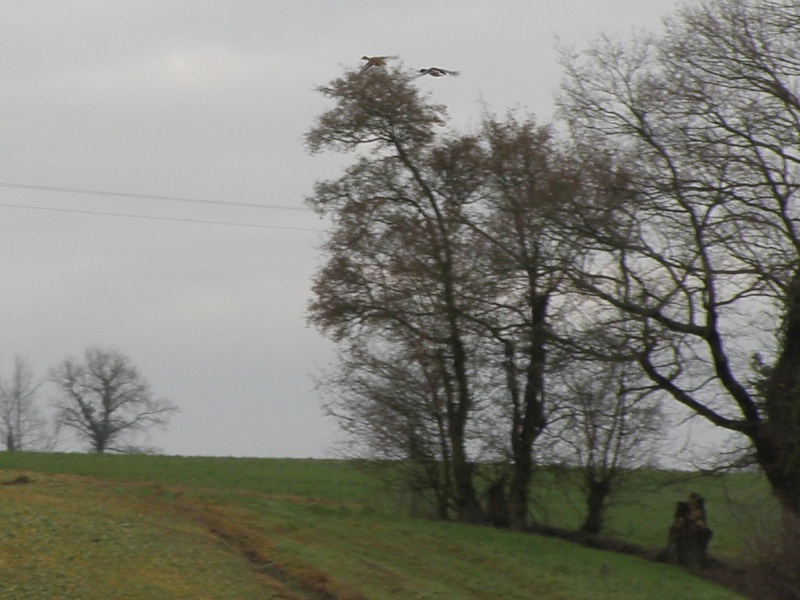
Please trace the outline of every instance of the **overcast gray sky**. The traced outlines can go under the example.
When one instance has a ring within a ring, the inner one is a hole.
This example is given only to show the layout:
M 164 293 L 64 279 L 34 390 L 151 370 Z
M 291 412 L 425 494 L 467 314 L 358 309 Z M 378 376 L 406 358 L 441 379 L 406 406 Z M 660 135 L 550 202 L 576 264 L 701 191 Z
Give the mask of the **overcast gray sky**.
M 68 356 L 80 356 L 88 346 L 114 347 L 130 357 L 155 389 L 183 409 L 153 441 L 169 454 L 289 457 L 327 457 L 336 431 L 322 415 L 311 376 L 333 358 L 333 346 L 305 324 L 305 310 L 324 224 L 303 207 L 315 180 L 337 176 L 346 157 L 307 156 L 301 138 L 327 104 L 313 89 L 340 75 L 344 67 L 359 67 L 361 55 L 398 54 L 407 68 L 437 66 L 461 71 L 460 78 L 419 78 L 418 85 L 449 108 L 455 128 L 477 125 L 483 102 L 496 113 L 520 106 L 549 122 L 560 76 L 555 40 L 581 48 L 602 33 L 626 36 L 638 28 L 654 30 L 677 3 L 673 0 L 412 0 L 397 2 L 351 0 L 0 0 L 0 125 L 2 133 L 0 180 L 0 313 L 2 320 L 0 375 L 10 377 L 15 354 L 27 359 L 39 376 Z M 155 196 L 262 205 L 255 207 L 179 202 L 138 196 Z M 113 192 L 118 195 L 76 193 L 39 188 L 59 188 Z M 111 213 L 151 217 L 139 218 L 86 213 Z

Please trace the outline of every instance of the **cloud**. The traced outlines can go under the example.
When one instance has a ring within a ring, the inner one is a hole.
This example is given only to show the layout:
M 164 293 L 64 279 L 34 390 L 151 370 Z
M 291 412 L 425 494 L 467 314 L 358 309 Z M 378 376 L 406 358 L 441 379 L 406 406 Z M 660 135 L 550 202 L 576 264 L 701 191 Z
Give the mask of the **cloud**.
M 21 2 L 0 0 L 0 69 L 3 75 L 1 178 L 8 182 L 301 207 L 315 180 L 338 176 L 348 157 L 307 155 L 301 138 L 327 103 L 313 88 L 360 64 L 362 54 L 399 54 L 406 68 L 437 66 L 463 71 L 460 78 L 446 81 L 419 80 L 420 88 L 448 106 L 457 127 L 468 127 L 479 118 L 481 99 L 498 112 L 520 104 L 547 118 L 559 75 L 552 48 L 554 33 L 580 42 L 609 24 L 655 22 L 674 2 L 567 0 L 560 2 L 449 0 L 378 3 L 361 0 L 240 2 L 189 0 L 118 2 L 95 0 Z M 321 236 L 310 232 L 242 228 L 0 207 L 0 306 L 4 319 L 0 374 L 11 370 L 15 353 L 27 357 L 39 373 L 69 355 L 79 355 L 90 345 L 112 346 L 129 355 L 156 390 L 184 409 L 155 441 L 173 453 L 284 456 L 323 456 L 334 429 L 321 415 L 310 375 L 332 357 L 332 346 L 304 322 Z M 324 229 L 314 213 L 174 203 L 164 201 L 0 188 L 0 203 L 202 220 Z

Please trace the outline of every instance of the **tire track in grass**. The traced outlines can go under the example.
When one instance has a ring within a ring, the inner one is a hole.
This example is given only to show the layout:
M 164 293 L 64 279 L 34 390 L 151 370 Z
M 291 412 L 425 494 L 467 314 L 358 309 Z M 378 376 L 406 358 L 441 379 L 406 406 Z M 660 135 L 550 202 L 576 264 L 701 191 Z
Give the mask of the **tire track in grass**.
M 289 566 L 280 562 L 275 555 L 271 544 L 253 532 L 254 528 L 246 523 L 246 517 L 239 508 L 214 506 L 194 498 L 179 497 L 175 502 L 175 509 L 184 517 L 202 525 L 213 535 L 227 545 L 248 561 L 254 571 L 272 582 L 276 599 L 287 600 L 367 600 L 359 591 L 347 591 L 337 594 L 329 588 L 333 582 L 327 574 L 306 564 Z
M 205 532 L 206 539 L 211 540 L 228 556 L 243 558 L 264 592 L 263 598 L 277 600 L 365 600 L 363 594 L 348 591 L 337 593 L 328 588 L 333 583 L 326 573 L 305 564 L 293 564 L 281 558 L 264 535 L 260 535 L 253 515 L 246 509 L 235 504 L 205 500 L 183 486 L 172 487 L 150 482 L 119 482 L 83 476 L 41 474 L 31 477 L 27 474 L 0 481 L 7 491 L 3 496 L 4 506 L 13 502 L 22 516 L 34 515 L 40 521 L 52 524 L 58 521 L 74 545 L 91 533 L 91 542 L 105 542 L 120 541 L 122 533 L 106 529 L 106 525 L 118 524 L 127 534 L 145 526 L 153 530 L 150 535 L 169 540 L 174 533 L 189 535 L 192 530 Z M 59 561 L 64 551 L 44 550 L 49 544 L 42 544 L 40 561 Z M 10 591 L 0 583 L 0 597 L 5 598 Z M 25 526 L 30 535 L 40 530 Z M 164 563 L 151 565 L 152 569 L 160 570 Z M 0 543 L 0 559 L 7 549 Z M 87 507 L 91 508 L 96 522 L 92 520 Z M 6 510 L 6 516 L 17 514 Z M 117 543 L 114 548 L 123 547 Z
M 3 533 L 0 537 L 0 597 L 17 600 L 48 598 L 126 598 L 141 600 L 148 598 L 202 599 L 269 598 L 264 592 L 268 590 L 241 559 L 200 524 L 186 519 L 176 519 L 175 511 L 169 509 L 166 502 L 143 504 L 141 490 L 126 488 L 87 478 L 64 475 L 35 474 L 6 479 L 0 499 Z

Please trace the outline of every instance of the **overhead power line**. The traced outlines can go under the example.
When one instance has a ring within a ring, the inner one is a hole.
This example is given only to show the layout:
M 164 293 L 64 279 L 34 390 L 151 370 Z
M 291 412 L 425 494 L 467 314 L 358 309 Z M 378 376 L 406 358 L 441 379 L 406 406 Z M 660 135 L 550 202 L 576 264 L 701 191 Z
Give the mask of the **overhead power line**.
M 0 187 L 29 190 L 55 192 L 99 196 L 153 200 L 199 204 L 262 209 L 294 211 L 310 211 L 311 209 L 304 207 L 230 201 L 212 200 L 184 197 L 108 191 L 89 189 L 25 184 L 6 182 L 0 182 Z
M 162 221 L 178 222 L 253 228 L 284 230 L 315 232 L 324 232 L 320 229 L 248 223 L 219 221 L 169 217 L 164 217 L 132 214 L 98 211 L 37 206 L 4 203 L 0 203 L 0 207 L 66 213 L 115 217 Z

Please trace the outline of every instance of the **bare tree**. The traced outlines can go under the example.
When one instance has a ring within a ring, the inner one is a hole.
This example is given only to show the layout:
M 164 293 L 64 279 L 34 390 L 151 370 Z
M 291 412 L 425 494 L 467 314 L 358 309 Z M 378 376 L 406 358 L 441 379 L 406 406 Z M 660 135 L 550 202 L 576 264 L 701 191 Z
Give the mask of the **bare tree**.
M 574 272 L 575 285 L 596 302 L 595 315 L 612 329 L 620 323 L 619 312 L 638 327 L 638 361 L 648 377 L 676 400 L 715 425 L 747 437 L 778 499 L 789 512 L 800 514 L 800 231 L 800 151 L 800 4 L 792 0 L 712 0 L 682 7 L 668 22 L 663 36 L 640 38 L 628 46 L 604 38 L 583 54 L 564 53 L 566 77 L 559 104 L 582 156 L 605 154 L 613 157 L 615 175 L 598 181 L 594 196 L 587 195 L 584 209 L 574 217 L 576 237 L 584 243 L 583 262 Z M 769 382 L 759 391 L 750 358 L 757 350 L 771 368 Z
M 626 475 L 634 469 L 649 465 L 654 457 L 655 445 L 664 424 L 658 404 L 653 397 L 654 387 L 636 379 L 636 374 L 626 362 L 575 361 L 564 371 L 554 377 L 551 394 L 562 397 L 558 405 L 557 426 L 549 433 L 560 440 L 558 452 L 570 467 L 576 467 L 580 474 L 587 511 L 580 531 L 591 534 L 598 534 L 603 527 L 608 502 L 614 492 L 620 488 Z
M 510 524 L 513 529 L 524 529 L 527 524 L 528 497 L 533 471 L 533 445 L 546 426 L 545 378 L 548 348 L 553 341 L 553 332 L 558 326 L 553 319 L 552 303 L 562 295 L 565 272 L 573 260 L 572 241 L 564 232 L 556 216 L 573 204 L 580 184 L 577 165 L 556 140 L 550 128 L 537 125 L 533 117 L 510 114 L 503 120 L 487 115 L 484 120 L 480 138 L 486 157 L 483 165 L 485 176 L 478 201 L 470 203 L 464 212 L 464 218 L 474 236 L 475 269 L 485 279 L 485 285 L 476 292 L 482 295 L 471 304 L 479 308 L 468 316 L 477 326 L 478 333 L 490 344 L 503 373 L 505 393 L 502 399 L 510 430 L 507 436 L 511 468 L 508 486 L 508 507 Z
M 368 340 L 358 339 L 350 341 L 346 352 L 340 352 L 337 365 L 318 379 L 318 385 L 323 395 L 326 411 L 335 418 L 349 437 L 347 441 L 348 456 L 369 459 L 367 463 L 386 480 L 411 492 L 414 505 L 419 508 L 419 502 L 431 502 L 439 519 L 448 519 L 457 507 L 452 478 L 452 462 L 449 446 L 442 379 L 445 375 L 440 360 L 421 350 L 414 350 L 401 344 L 372 343 Z
M 42 449 L 48 448 L 52 439 L 47 430 L 47 422 L 41 413 L 37 404 L 38 394 L 42 382 L 38 381 L 29 363 L 20 357 L 16 357 L 12 376 L 9 381 L 0 381 L 0 434 L 7 451 Z
M 155 398 L 146 379 L 141 376 L 128 357 L 115 350 L 94 347 L 86 350 L 83 362 L 68 358 L 51 370 L 50 379 L 61 391 L 61 399 L 56 404 L 59 422 L 65 426 L 75 430 L 80 438 L 88 442 L 92 451 L 99 453 L 110 451 L 129 451 L 136 447 L 131 445 L 130 438 L 155 426 L 164 426 L 171 415 L 179 409 L 167 400 Z

